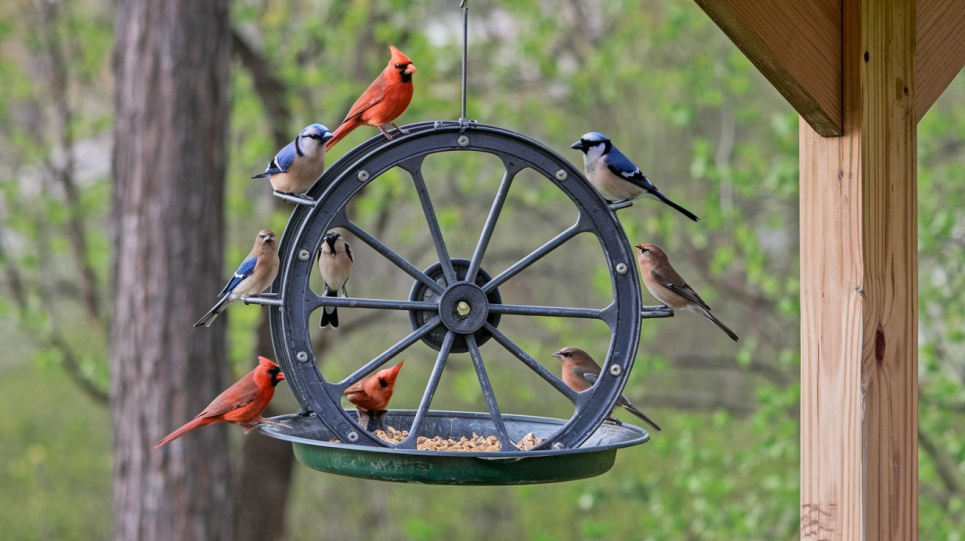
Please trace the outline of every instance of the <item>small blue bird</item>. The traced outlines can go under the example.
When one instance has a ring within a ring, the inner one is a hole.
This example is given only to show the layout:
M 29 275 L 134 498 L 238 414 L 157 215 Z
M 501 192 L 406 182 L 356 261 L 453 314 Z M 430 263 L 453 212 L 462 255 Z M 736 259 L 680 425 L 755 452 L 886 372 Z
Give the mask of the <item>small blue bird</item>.
M 215 318 L 227 309 L 229 305 L 238 300 L 262 293 L 268 289 L 274 281 L 279 269 L 278 247 L 274 233 L 269 230 L 263 230 L 258 233 L 252 250 L 219 294 L 219 300 L 199 321 L 195 323 L 194 327 L 204 326 L 209 327 Z
M 635 199 L 645 193 L 672 207 L 694 221 L 700 220 L 696 215 L 672 201 L 661 193 L 631 160 L 612 144 L 609 138 L 598 132 L 588 132 L 582 136 L 580 140 L 572 144 L 570 148 L 582 150 L 583 154 L 584 167 L 588 181 L 609 201 L 627 201 Z
M 251 177 L 255 179 L 268 177 L 271 184 L 276 193 L 298 195 L 307 192 L 321 176 L 325 169 L 325 143 L 333 137 L 332 132 L 324 125 L 316 123 L 305 127 L 294 141 L 281 149 L 267 167 L 264 173 Z
M 354 263 L 354 256 L 350 245 L 338 232 L 332 231 L 325 235 L 318 253 L 318 266 L 325 285 L 323 296 L 338 297 L 339 291 L 343 292 L 346 297 L 348 296 L 345 286 L 351 274 Z M 333 306 L 325 306 L 322 311 L 320 322 L 322 328 L 329 326 L 337 328 L 339 324 L 337 308 Z

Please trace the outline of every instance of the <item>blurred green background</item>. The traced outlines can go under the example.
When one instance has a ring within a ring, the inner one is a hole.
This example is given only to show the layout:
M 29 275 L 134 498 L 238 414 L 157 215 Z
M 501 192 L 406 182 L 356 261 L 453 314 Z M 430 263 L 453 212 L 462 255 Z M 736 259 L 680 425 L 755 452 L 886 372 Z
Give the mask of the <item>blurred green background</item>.
M 581 155 L 567 147 L 586 131 L 604 131 L 668 196 L 702 217 L 699 225 L 650 200 L 619 212 L 630 242 L 654 242 L 666 248 L 677 269 L 742 338 L 736 345 L 706 321 L 690 314 L 644 323 L 640 351 L 625 394 L 665 428 L 650 443 L 620 452 L 612 472 L 590 480 L 529 487 L 465 488 L 400 485 L 340 478 L 297 467 L 285 522 L 288 538 L 413 540 L 458 539 L 785 539 L 797 537 L 799 466 L 798 116 L 697 6 L 689 0 L 577 1 L 506 0 L 471 3 L 468 117 L 533 136 L 580 167 Z M 111 528 L 111 429 L 107 401 L 107 302 L 110 289 L 110 155 L 112 144 L 112 2 L 19 0 L 0 4 L 0 340 L 5 345 L 0 359 L 0 520 L 3 539 L 105 539 Z M 289 214 L 260 182 L 250 180 L 278 150 L 271 130 L 281 124 L 289 140 L 311 121 L 334 126 L 387 60 L 387 44 L 397 44 L 416 64 L 415 99 L 397 123 L 458 119 L 461 24 L 459 3 L 427 0 L 337 2 L 236 0 L 231 7 L 235 44 L 229 146 L 227 262 L 239 262 L 263 223 L 281 232 Z M 965 295 L 965 80 L 960 75 L 919 124 L 920 374 L 920 538 L 958 540 L 965 529 Z M 442 158 L 427 163 L 443 228 L 457 251 L 472 247 L 502 172 L 497 160 Z M 503 268 L 573 222 L 557 191 L 536 188 L 514 192 L 494 241 L 492 266 Z M 389 174 L 360 195 L 353 216 L 417 259 L 429 246 L 417 201 L 400 176 Z M 557 297 L 560 305 L 594 303 L 610 294 L 606 270 L 586 265 L 579 251 L 546 264 L 503 294 Z M 403 318 L 342 310 L 344 329 L 323 337 L 329 348 L 322 368 L 343 375 L 407 326 Z M 507 317 L 506 328 L 554 372 L 549 354 L 565 345 L 605 349 L 608 332 L 588 324 Z M 567 416 L 569 409 L 508 369 L 492 373 L 505 412 Z M 260 309 L 237 307 L 230 312 L 230 355 L 240 376 L 251 364 Z M 446 375 L 435 408 L 481 409 L 474 372 L 465 363 Z M 350 280 L 350 291 L 361 296 L 390 295 L 411 283 L 374 263 Z M 423 382 L 430 358 L 427 349 L 407 352 L 405 377 Z M 363 126 L 332 150 L 329 163 L 376 131 Z M 255 67 L 266 69 L 279 84 L 269 96 L 256 90 Z M 401 385 L 394 406 L 412 408 L 423 388 Z M 296 405 L 282 385 L 274 406 L 292 412 Z M 66 171 L 79 189 L 72 193 L 59 179 Z M 242 45 L 257 55 L 257 65 L 239 54 Z M 375 257 L 359 247 L 359 261 Z M 92 274 L 94 288 L 78 277 Z

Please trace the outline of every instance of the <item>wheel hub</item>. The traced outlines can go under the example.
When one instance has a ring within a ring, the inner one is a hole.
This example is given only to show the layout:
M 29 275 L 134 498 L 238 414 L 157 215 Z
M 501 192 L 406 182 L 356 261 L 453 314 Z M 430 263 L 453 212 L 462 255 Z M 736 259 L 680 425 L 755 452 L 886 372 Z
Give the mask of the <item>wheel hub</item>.
M 410 312 L 410 321 L 414 330 L 422 326 L 434 316 L 439 315 L 443 325 L 424 336 L 423 341 L 433 349 L 440 350 L 446 335 L 450 330 L 457 333 L 452 348 L 453 352 L 463 353 L 468 351 L 465 335 L 474 334 L 477 345 L 481 345 L 492 337 L 483 327 L 486 322 L 498 327 L 500 315 L 489 311 L 490 304 L 501 304 L 501 297 L 497 288 L 487 295 L 481 288 L 493 278 L 480 267 L 474 283 L 466 281 L 470 261 L 463 259 L 452 259 L 452 263 L 458 281 L 450 285 L 439 295 L 420 282 L 416 281 L 410 293 L 409 300 L 422 302 L 426 301 L 439 303 L 438 311 L 432 310 L 416 310 Z M 431 278 L 439 283 L 445 284 L 444 271 L 438 262 L 425 269 L 425 273 Z

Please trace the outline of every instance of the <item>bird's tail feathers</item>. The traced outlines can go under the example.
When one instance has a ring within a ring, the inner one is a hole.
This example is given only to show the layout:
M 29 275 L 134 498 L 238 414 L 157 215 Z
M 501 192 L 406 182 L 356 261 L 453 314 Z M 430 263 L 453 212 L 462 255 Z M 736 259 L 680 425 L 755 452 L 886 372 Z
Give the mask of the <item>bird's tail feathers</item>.
M 621 400 L 617 403 L 623 407 L 631 413 L 639 418 L 651 426 L 657 431 L 661 431 L 661 428 L 651 419 L 646 415 L 640 411 L 629 402 L 626 398 L 621 396 Z
M 699 218 L 691 212 L 668 198 L 660 192 L 655 190 L 652 194 L 656 197 L 661 201 L 669 206 L 670 206 L 686 216 L 693 221 L 699 222 Z
M 339 326 L 338 313 L 336 307 L 325 307 L 322 311 L 320 322 L 320 326 L 323 328 L 330 326 L 333 328 L 337 328 Z
M 738 336 L 729 328 L 718 319 L 708 310 L 702 307 L 697 307 L 699 313 L 711 321 L 723 331 L 735 342 L 739 340 Z
M 201 327 L 199 326 L 209 327 L 212 323 L 227 307 L 229 303 L 227 301 L 230 295 L 224 295 L 212 308 L 193 325 L 195 327 Z
M 325 148 L 327 152 L 330 149 L 338 142 L 345 137 L 360 125 L 355 119 L 351 119 L 344 122 L 336 128 L 331 139 L 325 143 Z
M 172 441 L 197 428 L 212 423 L 211 419 L 204 417 L 196 417 L 196 418 L 182 426 L 158 442 L 154 447 L 155 450 L 165 446 Z

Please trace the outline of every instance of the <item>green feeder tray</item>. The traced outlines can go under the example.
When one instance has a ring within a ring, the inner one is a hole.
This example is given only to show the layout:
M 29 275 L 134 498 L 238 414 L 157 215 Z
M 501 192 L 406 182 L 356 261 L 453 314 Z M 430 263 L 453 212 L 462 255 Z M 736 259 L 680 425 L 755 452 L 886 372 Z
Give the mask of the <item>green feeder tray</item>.
M 289 415 L 276 417 L 282 424 L 262 424 L 259 430 L 271 437 L 292 442 L 295 456 L 304 465 L 323 472 L 368 479 L 399 482 L 448 485 L 514 485 L 558 482 L 587 478 L 605 473 L 613 466 L 617 449 L 647 442 L 651 438 L 646 431 L 635 426 L 607 424 L 601 426 L 579 447 L 571 449 L 543 449 L 488 452 L 434 451 L 352 444 L 339 441 L 313 413 L 307 416 Z M 492 434 L 492 422 L 488 414 L 468 412 L 430 411 L 427 415 L 421 433 L 446 439 L 472 438 L 474 434 L 482 436 Z M 527 416 L 504 415 L 503 419 L 510 437 L 517 442 L 530 433 L 539 438 L 549 437 L 567 422 L 559 419 Z M 383 417 L 383 425 L 406 431 L 411 424 L 415 411 L 391 411 Z

